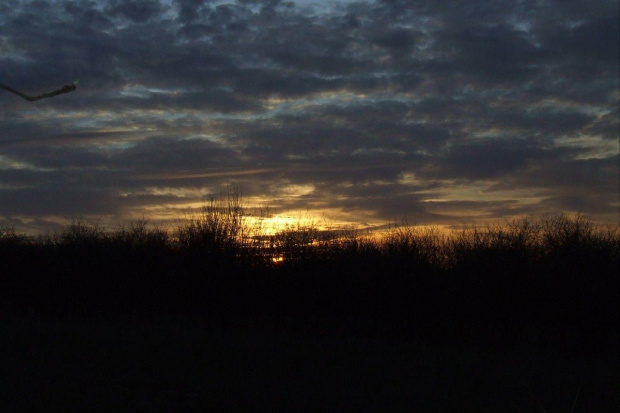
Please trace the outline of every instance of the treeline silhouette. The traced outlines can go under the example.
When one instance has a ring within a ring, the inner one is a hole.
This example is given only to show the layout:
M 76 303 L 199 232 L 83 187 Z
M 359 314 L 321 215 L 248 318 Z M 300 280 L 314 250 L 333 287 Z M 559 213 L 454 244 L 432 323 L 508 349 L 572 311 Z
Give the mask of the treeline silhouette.
M 600 228 L 580 215 L 520 219 L 501 226 L 470 227 L 451 234 L 404 225 L 395 226 L 380 236 L 351 231 L 324 231 L 313 225 L 291 227 L 271 236 L 249 225 L 237 194 L 230 194 L 223 200 L 210 200 L 201 213 L 170 232 L 141 220 L 109 232 L 80 220 L 51 235 L 31 237 L 7 227 L 0 227 L 0 292 L 4 314 L 40 314 L 77 319 L 192 320 L 221 330 L 274 332 L 285 331 L 295 334 L 378 337 L 387 339 L 454 340 L 486 339 L 504 343 L 535 338 L 549 344 L 608 346 L 611 340 L 617 343 L 617 327 L 620 323 L 618 300 L 620 289 L 620 234 L 617 228 Z

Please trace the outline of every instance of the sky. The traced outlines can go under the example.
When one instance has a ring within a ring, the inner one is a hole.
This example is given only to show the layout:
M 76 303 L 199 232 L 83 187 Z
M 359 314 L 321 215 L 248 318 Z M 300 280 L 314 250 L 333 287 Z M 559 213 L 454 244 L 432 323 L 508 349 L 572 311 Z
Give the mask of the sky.
M 505 222 L 519 217 L 578 212 L 597 222 L 619 223 L 619 4 L 617 0 L 361 0 L 357 1 L 203 0 L 1 0 L 0 5 L 0 82 L 31 96 L 51 91 L 79 79 L 77 91 L 32 103 L 0 89 L 0 224 L 28 232 L 48 232 L 79 218 L 109 227 L 143 218 L 164 225 L 174 225 L 199 211 L 206 200 L 232 187 L 240 190 L 245 207 L 259 209 L 274 222 L 303 218 L 371 228 L 405 219 L 412 224 L 457 228 L 466 223 Z

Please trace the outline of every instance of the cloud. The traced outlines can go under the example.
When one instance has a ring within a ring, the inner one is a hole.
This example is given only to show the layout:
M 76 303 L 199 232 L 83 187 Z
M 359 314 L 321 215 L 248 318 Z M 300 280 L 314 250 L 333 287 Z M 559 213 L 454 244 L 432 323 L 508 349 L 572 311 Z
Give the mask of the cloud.
M 459 223 L 465 217 L 499 217 L 545 211 L 586 211 L 601 219 L 617 220 L 618 170 L 618 5 L 616 1 L 572 2 L 550 0 L 517 2 L 396 0 L 327 2 L 319 1 L 238 0 L 229 2 L 188 0 L 82 1 L 11 0 L 0 5 L 0 82 L 28 93 L 41 93 L 80 79 L 77 92 L 32 104 L 8 94 L 0 94 L 0 205 L 0 222 L 30 222 L 45 228 L 52 215 L 66 217 L 74 214 L 115 216 L 121 221 L 142 208 L 183 208 L 229 184 L 240 184 L 247 196 L 276 202 L 279 209 L 326 209 L 376 222 L 414 213 L 423 222 Z M 309 193 L 294 197 L 282 188 L 313 188 Z
M 161 11 L 162 7 L 161 3 L 157 0 L 125 0 L 121 1 L 117 0 L 112 0 L 106 10 L 107 14 L 114 17 L 120 16 L 129 19 L 134 23 L 143 23 L 158 15 Z

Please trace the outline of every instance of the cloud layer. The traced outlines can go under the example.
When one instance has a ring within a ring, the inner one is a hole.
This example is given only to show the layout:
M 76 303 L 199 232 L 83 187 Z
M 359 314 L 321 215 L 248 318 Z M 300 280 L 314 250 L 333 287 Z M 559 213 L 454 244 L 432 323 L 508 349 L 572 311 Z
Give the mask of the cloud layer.
M 171 219 L 193 211 L 204 197 L 237 183 L 250 203 L 271 206 L 273 212 L 299 211 L 322 212 L 337 220 L 377 225 L 406 215 L 418 224 L 459 224 L 465 220 L 508 218 L 524 214 L 583 212 L 596 219 L 618 222 L 619 194 L 619 79 L 618 2 L 614 0 L 450 1 L 395 0 L 338 2 L 259 0 L 215 1 L 187 0 L 31 1 L 11 0 L 0 3 L 0 82 L 25 93 L 38 94 L 80 79 L 77 91 L 31 104 L 5 92 L 0 99 L 0 222 L 41 231 L 73 217 L 99 217 L 115 222 L 138 218 Z

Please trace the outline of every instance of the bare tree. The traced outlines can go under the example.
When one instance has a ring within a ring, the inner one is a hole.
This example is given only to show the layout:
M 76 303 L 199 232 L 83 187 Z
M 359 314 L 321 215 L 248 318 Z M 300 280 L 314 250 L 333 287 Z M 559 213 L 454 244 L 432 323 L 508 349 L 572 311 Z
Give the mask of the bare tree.
M 0 83 L 0 88 L 15 94 L 19 96 L 28 101 L 35 101 L 46 98 L 49 98 L 76 90 L 77 85 L 78 81 L 76 79 L 72 84 L 66 85 L 60 88 L 48 93 L 43 93 L 36 96 L 32 96 L 26 95 L 10 87 Z

